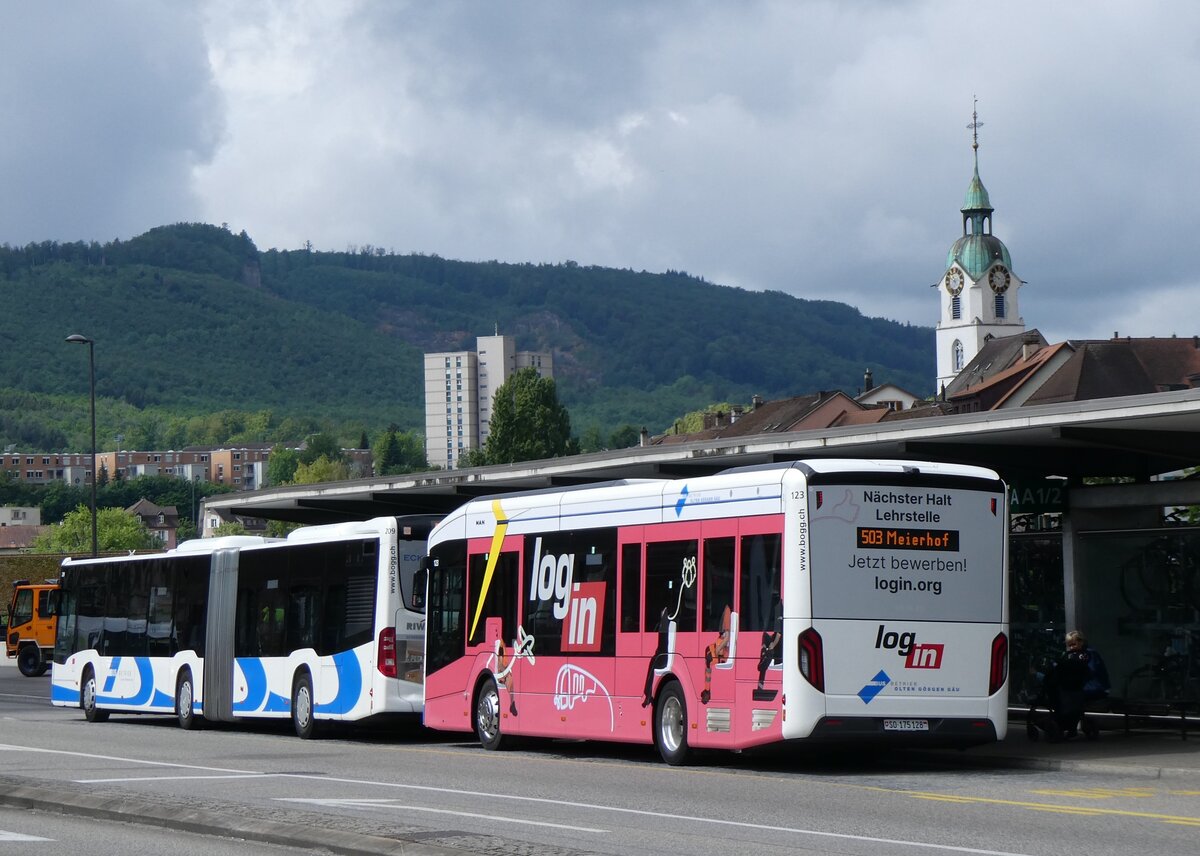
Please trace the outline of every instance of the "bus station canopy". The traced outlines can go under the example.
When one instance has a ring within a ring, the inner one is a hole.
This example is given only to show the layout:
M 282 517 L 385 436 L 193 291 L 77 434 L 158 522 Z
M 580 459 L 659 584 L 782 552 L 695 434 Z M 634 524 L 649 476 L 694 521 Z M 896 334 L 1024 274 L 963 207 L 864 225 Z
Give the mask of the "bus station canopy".
M 871 424 L 646 446 L 518 464 L 375 477 L 331 483 L 275 487 L 209 497 L 204 507 L 243 516 L 312 524 L 403 514 L 446 514 L 473 497 L 635 478 L 684 478 L 711 474 L 731 467 L 823 457 L 927 459 L 991 467 L 1008 481 L 1061 477 L 1077 485 L 1084 477 L 1116 477 L 1144 485 L 1153 478 L 1200 465 L 1200 388 L 981 412 L 973 414 L 890 420 Z M 1200 482 L 1191 482 L 1168 498 L 1173 504 L 1200 504 Z

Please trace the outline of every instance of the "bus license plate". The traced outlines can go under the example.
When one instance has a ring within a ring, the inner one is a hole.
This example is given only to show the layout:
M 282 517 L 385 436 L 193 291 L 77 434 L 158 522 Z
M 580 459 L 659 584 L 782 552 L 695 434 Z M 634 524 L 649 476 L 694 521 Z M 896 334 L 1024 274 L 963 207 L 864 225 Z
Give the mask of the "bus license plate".
M 885 719 L 883 722 L 883 727 L 885 731 L 929 731 L 929 724 L 928 720 L 922 719 Z

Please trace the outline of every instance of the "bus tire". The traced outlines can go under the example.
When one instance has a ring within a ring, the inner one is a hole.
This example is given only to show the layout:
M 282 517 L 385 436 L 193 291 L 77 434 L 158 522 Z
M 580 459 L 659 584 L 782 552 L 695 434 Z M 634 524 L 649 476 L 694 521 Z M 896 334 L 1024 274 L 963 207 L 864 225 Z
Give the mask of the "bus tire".
M 476 697 L 473 719 L 476 733 L 483 748 L 491 751 L 502 749 L 507 742 L 501 728 L 500 700 L 498 687 L 494 678 L 490 677 L 480 685 Z
M 18 649 L 17 660 L 18 668 L 21 674 L 27 677 L 36 677 L 45 673 L 46 667 L 42 662 L 41 651 L 37 644 L 26 644 Z
M 688 763 L 691 755 L 687 740 L 687 706 L 681 686 L 677 681 L 670 681 L 660 693 L 655 707 L 654 728 L 654 739 L 661 756 L 669 765 L 678 766 Z
M 184 730 L 194 730 L 200 728 L 201 720 L 197 715 L 194 706 L 194 686 L 192 674 L 189 668 L 185 667 L 179 674 L 175 694 L 175 712 L 179 726 Z
M 297 736 L 303 739 L 312 739 L 318 735 L 318 726 L 316 718 L 311 676 L 307 671 L 303 671 L 294 679 L 291 708 L 293 725 Z
M 108 719 L 109 711 L 100 709 L 97 705 L 98 686 L 93 669 L 89 665 L 84 673 L 80 691 L 80 703 L 85 719 L 89 722 L 102 722 Z

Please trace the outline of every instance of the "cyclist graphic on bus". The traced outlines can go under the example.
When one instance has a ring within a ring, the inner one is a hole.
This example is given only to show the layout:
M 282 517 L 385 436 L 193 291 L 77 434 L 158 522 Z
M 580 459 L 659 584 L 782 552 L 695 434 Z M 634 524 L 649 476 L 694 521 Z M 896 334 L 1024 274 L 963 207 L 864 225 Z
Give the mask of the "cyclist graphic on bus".
M 731 609 L 727 604 L 723 609 L 719 633 L 716 639 L 705 648 L 705 683 L 700 698 L 702 704 L 708 704 L 711 697 L 711 681 L 713 665 L 727 662 L 729 656 L 730 646 Z

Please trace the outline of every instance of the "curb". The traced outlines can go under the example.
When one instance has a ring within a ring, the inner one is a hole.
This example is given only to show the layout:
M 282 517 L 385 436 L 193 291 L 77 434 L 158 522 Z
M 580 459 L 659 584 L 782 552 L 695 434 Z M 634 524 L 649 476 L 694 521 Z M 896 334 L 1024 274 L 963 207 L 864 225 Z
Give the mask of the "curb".
M 25 784 L 14 784 L 0 790 L 0 805 L 39 810 L 44 812 L 118 821 L 229 838 L 307 849 L 319 847 L 336 854 L 381 854 L 385 856 L 461 856 L 469 851 L 411 841 L 400 836 L 386 837 L 336 829 L 314 823 L 307 824 L 289 823 L 198 809 L 180 810 L 179 806 L 167 806 L 134 797 L 84 794 Z
M 948 764 L 989 769 L 1021 769 L 1045 772 L 1063 772 L 1099 774 L 1152 779 L 1200 779 L 1200 770 L 1195 769 L 1094 759 L 1072 759 L 1017 756 L 977 755 L 933 751 L 909 750 L 904 752 L 904 757 L 923 760 L 928 763 Z

